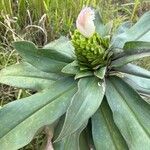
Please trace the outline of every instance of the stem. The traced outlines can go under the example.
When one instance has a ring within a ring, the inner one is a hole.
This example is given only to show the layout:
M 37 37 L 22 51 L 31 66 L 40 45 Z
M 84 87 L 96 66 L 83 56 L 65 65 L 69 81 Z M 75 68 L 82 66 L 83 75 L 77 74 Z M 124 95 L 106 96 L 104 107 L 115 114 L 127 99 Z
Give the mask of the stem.
M 53 134 L 49 127 L 46 126 L 45 128 L 45 132 L 47 136 L 47 140 L 46 145 L 44 150 L 54 150 L 52 143 L 52 140 L 51 142 L 53 135 Z

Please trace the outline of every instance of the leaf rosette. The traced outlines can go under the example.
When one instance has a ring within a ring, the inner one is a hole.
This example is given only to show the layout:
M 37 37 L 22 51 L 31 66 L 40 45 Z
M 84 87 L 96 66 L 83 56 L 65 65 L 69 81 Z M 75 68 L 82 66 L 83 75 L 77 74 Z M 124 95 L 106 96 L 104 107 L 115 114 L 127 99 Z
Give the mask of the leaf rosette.
M 16 150 L 28 144 L 34 137 L 37 132 L 47 126 L 49 131 L 45 134 L 51 133 L 51 142 L 55 150 L 81 150 L 93 148 L 97 150 L 107 150 L 111 148 L 113 150 L 124 150 L 128 149 L 133 150 L 149 150 L 150 144 L 150 107 L 149 103 L 150 95 L 150 72 L 138 66 L 130 63 L 131 62 L 150 55 L 150 12 L 145 13 L 134 26 L 129 26 L 128 22 L 122 24 L 115 33 L 112 33 L 112 23 L 104 24 L 101 17 L 98 12 L 90 8 L 86 7 L 80 13 L 77 20 L 77 29 L 73 34 L 71 40 L 67 38 L 63 37 L 46 45 L 40 49 L 31 42 L 25 41 L 18 41 L 13 43 L 14 47 L 25 61 L 5 68 L 0 71 L 0 81 L 1 83 L 21 88 L 30 89 L 36 91 L 36 93 L 28 97 L 8 103 L 0 108 L 0 150 Z M 145 97 L 148 101 L 144 101 Z

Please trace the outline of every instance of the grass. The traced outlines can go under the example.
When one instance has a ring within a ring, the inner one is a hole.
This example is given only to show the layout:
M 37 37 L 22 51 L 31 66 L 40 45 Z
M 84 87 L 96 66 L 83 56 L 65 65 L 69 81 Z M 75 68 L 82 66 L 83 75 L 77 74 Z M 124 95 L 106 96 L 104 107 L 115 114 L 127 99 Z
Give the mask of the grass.
M 12 45 L 12 41 L 15 41 L 19 39 L 23 39 L 32 41 L 38 45 L 41 46 L 57 38 L 61 35 L 69 36 L 70 32 L 72 32 L 75 28 L 75 20 L 79 12 L 83 6 L 91 6 L 99 9 L 106 23 L 109 20 L 113 20 L 116 27 L 124 21 L 129 20 L 136 22 L 137 20 L 142 14 L 150 9 L 150 4 L 149 0 L 146 1 L 142 0 L 105 0 L 107 1 L 101 0 L 41 0 L 20 0 L 16 1 L 8 0 L 0 0 L 0 32 L 1 30 L 0 39 L 0 69 L 20 61 L 20 58 L 17 53 L 13 50 Z M 30 94 L 30 92 L 26 90 L 18 89 L 8 86 L 4 85 L 0 85 L 0 106 L 2 106 L 9 102 L 19 98 L 24 97 Z M 39 145 L 41 145 L 43 134 L 39 135 L 41 136 L 36 136 L 32 143 L 28 145 L 20 150 L 38 150 Z M 149 58 L 147 58 L 137 62 L 140 65 L 150 70 Z

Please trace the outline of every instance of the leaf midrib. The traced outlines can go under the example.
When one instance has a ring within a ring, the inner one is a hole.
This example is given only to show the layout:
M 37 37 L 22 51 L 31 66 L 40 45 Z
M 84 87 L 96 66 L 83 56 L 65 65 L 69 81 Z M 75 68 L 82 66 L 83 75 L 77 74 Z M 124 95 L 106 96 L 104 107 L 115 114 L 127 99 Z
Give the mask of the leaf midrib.
M 75 121 L 76 122 L 78 114 L 80 114 L 81 111 L 83 107 L 83 103 L 85 106 L 85 102 L 86 102 L 87 105 L 87 101 L 85 101 L 83 101 L 82 106 L 81 104 L 76 115 L 73 120 L 74 120 L 73 123 L 73 125 Z M 70 123 L 71 124 L 67 127 L 66 125 L 66 128 L 63 129 L 67 130 L 65 129 L 67 128 L 68 129 L 70 130 L 70 128 L 72 124 Z M 79 92 L 78 90 L 76 94 L 78 95 L 78 94 L 83 92 L 81 92 L 81 88 Z M 75 94 L 72 100 L 73 101 L 75 96 L 76 96 Z M 87 84 L 91 81 L 89 80 Z M 85 99 L 86 100 L 87 99 L 87 95 Z M 92 87 L 91 90 L 92 92 Z M 94 87 L 93 88 L 94 90 Z
M 29 78 L 33 78 L 34 80 L 34 78 L 38 79 L 49 80 L 58 80 L 54 78 L 43 77 L 45 78 L 41 77 L 35 76 L 21 75 L 17 75 L 13 74 L 15 75 L 5 75 L 5 77 L 17 77 L 24 78 L 22 77 Z

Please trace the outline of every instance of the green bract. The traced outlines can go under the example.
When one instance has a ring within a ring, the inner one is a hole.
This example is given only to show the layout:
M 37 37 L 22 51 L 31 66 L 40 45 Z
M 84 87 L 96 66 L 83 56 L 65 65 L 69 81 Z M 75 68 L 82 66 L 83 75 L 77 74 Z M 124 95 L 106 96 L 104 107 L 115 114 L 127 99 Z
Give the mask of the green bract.
M 84 37 L 80 32 L 76 30 L 73 35 L 72 37 L 72 41 L 73 45 L 75 48 L 75 53 L 77 57 L 78 63 L 78 64 L 82 66 L 86 66 L 90 69 L 96 69 L 103 66 L 107 65 L 109 58 L 108 56 L 109 52 L 109 38 L 107 37 L 103 38 L 97 33 L 95 33 L 92 37 L 88 38 Z
M 129 28 L 128 23 L 124 23 L 118 29 L 116 33 L 111 33 L 111 23 L 104 25 L 101 18 L 96 11 L 95 23 L 96 32 L 92 37 L 86 38 L 77 31 L 72 35 L 71 41 L 64 37 L 47 44 L 43 48 L 39 48 L 31 42 L 25 41 L 14 42 L 14 47 L 25 61 L 19 64 L 15 64 L 0 71 L 0 81 L 1 83 L 21 88 L 30 89 L 38 92 L 30 96 L 17 100 L 5 105 L 0 108 L 0 150 L 16 150 L 26 145 L 31 141 L 38 130 L 46 127 L 46 132 L 48 139 L 43 139 L 43 143 L 47 143 L 51 136 L 51 141 L 55 150 L 87 150 L 91 148 L 98 150 L 149 150 L 150 146 L 150 107 L 149 103 L 150 97 L 150 72 L 142 68 L 131 63 L 131 62 L 150 55 L 150 12 L 145 13 L 136 24 Z M 143 100 L 145 97 L 148 101 Z

